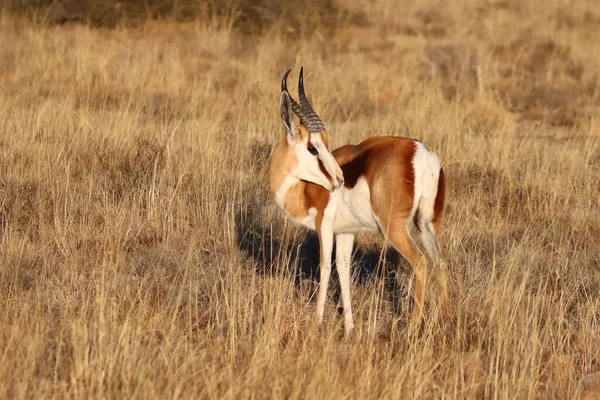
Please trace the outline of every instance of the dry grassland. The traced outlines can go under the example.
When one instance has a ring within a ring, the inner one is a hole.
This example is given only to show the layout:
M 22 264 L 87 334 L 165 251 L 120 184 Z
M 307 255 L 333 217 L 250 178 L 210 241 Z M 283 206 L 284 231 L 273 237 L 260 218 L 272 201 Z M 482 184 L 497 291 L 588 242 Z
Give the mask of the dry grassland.
M 572 398 L 592 393 L 594 382 L 578 387 L 581 377 L 600 371 L 600 11 L 595 1 L 403 1 L 366 1 L 343 4 L 365 20 L 338 18 L 335 26 L 306 32 L 288 26 L 284 16 L 259 35 L 244 35 L 220 19 L 179 22 L 169 19 L 113 29 L 95 29 L 82 24 L 41 25 L 5 12 L 0 17 L 0 395 L 4 398 L 537 398 Z M 329 130 L 333 147 L 379 134 L 418 137 L 441 156 L 448 179 L 448 210 L 442 245 L 451 280 L 452 310 L 444 317 L 433 303 L 421 330 L 407 325 L 411 271 L 407 263 L 375 236 L 360 236 L 354 257 L 353 303 L 357 328 L 353 337 L 345 340 L 335 275 L 322 329 L 313 322 L 318 265 L 315 236 L 287 221 L 269 199 L 267 174 L 271 152 L 283 131 L 279 118 L 279 82 L 284 71 L 305 65 L 307 91 Z

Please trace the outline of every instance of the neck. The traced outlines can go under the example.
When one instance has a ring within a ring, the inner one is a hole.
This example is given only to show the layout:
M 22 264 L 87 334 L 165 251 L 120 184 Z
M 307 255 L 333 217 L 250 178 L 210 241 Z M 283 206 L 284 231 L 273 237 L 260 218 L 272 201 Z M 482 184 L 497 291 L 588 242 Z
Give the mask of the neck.
M 292 175 L 286 175 L 277 187 L 272 187 L 272 197 L 279 208 L 283 210 L 295 219 L 304 219 L 308 214 L 307 200 L 305 194 L 307 183 L 291 176 Z
M 321 186 L 312 183 L 308 183 L 292 176 L 292 172 L 296 165 L 288 163 L 291 158 L 287 157 L 288 145 L 284 138 L 282 142 L 274 152 L 270 172 L 270 186 L 271 196 L 275 203 L 290 216 L 297 221 L 303 223 L 307 226 L 310 226 L 302 221 L 310 215 L 310 209 L 319 210 L 324 210 L 328 202 L 331 193 Z
M 292 166 L 289 165 L 289 157 L 287 157 L 288 147 L 287 141 L 284 137 L 282 141 L 273 154 L 273 159 L 270 174 L 270 185 L 271 195 L 276 204 L 282 209 L 295 216 L 300 216 L 305 208 L 304 203 L 304 197 L 302 194 L 306 183 L 296 178 L 291 175 Z

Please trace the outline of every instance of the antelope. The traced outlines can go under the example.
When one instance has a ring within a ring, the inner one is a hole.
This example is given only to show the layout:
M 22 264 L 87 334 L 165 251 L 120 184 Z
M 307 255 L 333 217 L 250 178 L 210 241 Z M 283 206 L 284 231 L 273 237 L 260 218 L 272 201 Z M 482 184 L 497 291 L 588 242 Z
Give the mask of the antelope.
M 414 271 L 416 292 L 414 299 L 416 320 L 422 319 L 427 278 L 427 258 L 437 267 L 436 274 L 445 305 L 448 299 L 445 276 L 441 268 L 439 241 L 445 204 L 445 178 L 439 157 L 418 140 L 389 136 L 371 137 L 356 145 L 347 144 L 333 151 L 329 149 L 328 135 L 323 122 L 313 109 L 305 94 L 303 72 L 301 67 L 298 84 L 299 103 L 294 100 L 287 88 L 287 79 L 291 69 L 285 73 L 281 83 L 280 110 L 285 133 L 273 154 L 270 172 L 270 192 L 277 206 L 294 221 L 318 232 L 320 247 L 320 281 L 316 307 L 319 323 L 323 321 L 326 297 L 332 265 L 332 258 L 334 235 L 336 242 L 336 264 L 342 293 L 345 333 L 350 333 L 354 328 L 350 292 L 350 268 L 355 232 L 380 232 L 407 259 Z M 299 118 L 299 125 L 295 124 L 292 112 Z

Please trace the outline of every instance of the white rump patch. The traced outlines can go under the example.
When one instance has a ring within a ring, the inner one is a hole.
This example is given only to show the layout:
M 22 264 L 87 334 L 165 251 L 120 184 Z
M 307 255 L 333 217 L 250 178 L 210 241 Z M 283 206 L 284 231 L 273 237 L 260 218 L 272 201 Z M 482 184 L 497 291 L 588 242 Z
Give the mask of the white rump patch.
M 415 141 L 416 150 L 412 161 L 415 176 L 414 185 L 414 202 L 409 219 L 413 218 L 418 207 L 424 222 L 428 222 L 432 220 L 434 215 L 434 205 L 437 192 L 438 183 L 441 167 L 441 163 L 439 157 L 420 142 Z

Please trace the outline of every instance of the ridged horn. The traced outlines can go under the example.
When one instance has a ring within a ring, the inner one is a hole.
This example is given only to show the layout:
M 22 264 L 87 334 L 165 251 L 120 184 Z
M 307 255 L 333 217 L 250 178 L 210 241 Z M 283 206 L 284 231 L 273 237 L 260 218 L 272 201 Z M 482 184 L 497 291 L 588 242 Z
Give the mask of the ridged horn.
M 323 130 L 325 130 L 325 126 L 321 119 L 316 113 L 309 102 L 306 96 L 304 89 L 303 71 L 303 67 L 301 67 L 299 78 L 298 86 L 300 105 L 301 105 L 305 115 L 305 119 L 303 123 L 310 133 L 319 133 Z
M 292 109 L 296 115 L 300 118 L 301 121 L 304 125 L 305 115 L 305 114 L 302 108 L 293 98 L 289 92 L 287 88 L 287 78 L 291 70 L 290 68 L 284 75 L 282 80 L 281 87 L 282 92 L 287 92 L 290 99 Z

